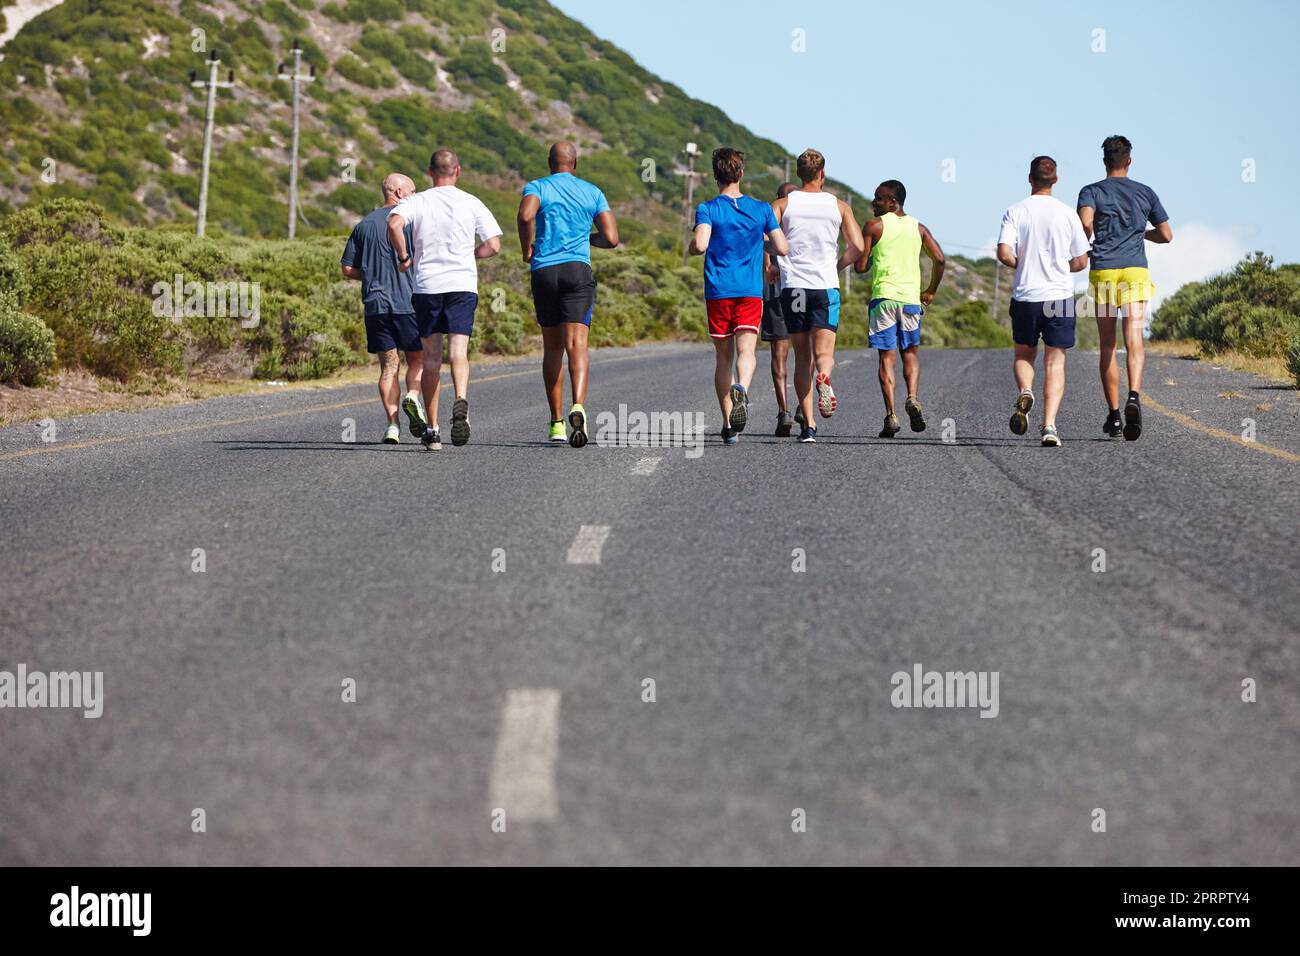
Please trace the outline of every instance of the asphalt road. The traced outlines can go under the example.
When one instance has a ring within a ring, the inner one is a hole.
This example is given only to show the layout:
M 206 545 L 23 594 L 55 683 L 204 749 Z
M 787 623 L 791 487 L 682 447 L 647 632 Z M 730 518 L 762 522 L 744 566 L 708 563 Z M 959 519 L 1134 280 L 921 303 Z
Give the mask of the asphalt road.
M 537 362 L 483 368 L 471 390 L 473 443 L 426 454 L 417 443 L 383 447 L 372 387 L 269 393 L 60 422 L 54 443 L 33 423 L 0 429 L 0 669 L 103 671 L 103 716 L 64 709 L 0 709 L 0 864 L 452 864 L 477 863 L 1300 864 L 1300 405 L 1296 394 L 1242 375 L 1166 358 L 1150 362 L 1146 434 L 1136 443 L 1103 440 L 1094 355 L 1071 355 L 1060 450 L 1011 436 L 1009 353 L 924 352 L 922 390 L 931 429 L 879 441 L 881 410 L 871 353 L 843 354 L 835 378 L 841 408 L 814 446 L 769 435 L 774 407 L 761 361 L 751 426 L 734 449 L 720 444 L 708 347 L 666 346 L 597 354 L 588 409 L 704 411 L 709 431 L 698 457 L 677 448 L 548 447 Z M 927 670 L 998 674 L 997 708 L 893 707 L 894 673 Z M 1243 417 L 1256 419 L 1256 442 L 1237 442 Z M 341 442 L 344 418 L 357 420 L 357 442 Z M 1244 679 L 1255 681 L 1256 702 L 1242 701 Z

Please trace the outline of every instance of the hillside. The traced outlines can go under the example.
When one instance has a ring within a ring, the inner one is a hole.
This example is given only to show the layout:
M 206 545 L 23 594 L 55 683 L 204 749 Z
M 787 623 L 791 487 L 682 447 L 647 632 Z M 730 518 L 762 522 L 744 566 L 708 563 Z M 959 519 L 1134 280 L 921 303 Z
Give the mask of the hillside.
M 194 33 L 234 71 L 236 88 L 219 92 L 209 214 L 209 224 L 240 235 L 276 236 L 286 230 L 290 85 L 274 76 L 296 37 L 320 79 L 306 88 L 301 147 L 304 228 L 335 229 L 373 206 L 374 183 L 393 167 L 419 179 L 433 145 L 452 145 L 462 155 L 469 184 L 500 213 L 509 212 L 522 181 L 545 172 L 545 144 L 565 135 L 584 149 L 583 168 L 625 212 L 632 240 L 646 238 L 666 249 L 676 240 L 682 197 L 681 152 L 689 140 L 706 150 L 726 142 L 747 152 L 753 189 L 766 195 L 779 181 L 786 155 L 781 146 L 735 125 L 717 107 L 692 99 L 542 0 L 457 0 L 350 0 L 346 2 L 213 0 L 70 0 L 30 22 L 5 49 L 0 78 L 8 92 L 0 103 L 0 139 L 14 162 L 0 174 L 0 200 L 14 207 L 41 193 L 91 199 L 132 225 L 192 219 L 196 209 L 205 93 L 188 86 L 189 71 L 203 68 Z M 57 162 L 57 184 L 41 180 L 47 156 Z
M 776 188 L 788 157 L 785 148 L 734 123 L 718 108 L 689 97 L 542 0 L 335 0 L 157 0 L 69 0 L 31 20 L 3 49 L 0 142 L 12 162 L 0 167 L 0 216 L 49 202 L 88 201 L 101 208 L 54 205 L 53 221 L 75 224 L 63 232 L 12 223 L 6 227 L 14 269 L 25 275 L 21 307 L 56 330 L 58 363 L 129 381 L 147 372 L 164 378 L 221 367 L 266 377 L 313 377 L 365 359 L 354 286 L 336 276 L 341 234 L 377 203 L 377 183 L 387 171 L 405 171 L 419 182 L 432 148 L 449 144 L 463 157 L 464 186 L 482 197 L 508 228 L 523 181 L 545 173 L 546 144 L 564 136 L 581 145 L 581 173 L 602 185 L 615 209 L 628 250 L 600 254 L 601 295 L 595 341 L 619 345 L 647 337 L 704 337 L 700 261 L 682 267 L 683 207 L 682 147 L 696 141 L 704 155 L 696 196 L 708 196 L 707 152 L 724 142 L 747 152 L 747 186 L 764 199 Z M 200 280 L 259 280 L 278 320 L 253 331 L 218 329 L 211 322 L 161 320 L 148 314 L 153 284 L 174 270 Z M 993 261 L 954 258 L 927 327 L 928 345 L 1007 344 L 1002 326 L 987 320 Z M 505 254 L 484 266 L 482 286 L 504 293 L 480 324 L 474 347 L 508 354 L 532 347 L 534 330 L 523 271 L 507 234 Z M 192 240 L 201 160 L 205 93 L 188 85 L 191 69 L 203 71 L 201 45 L 234 71 L 236 86 L 218 94 L 206 241 Z M 299 241 L 286 246 L 290 85 L 275 75 L 296 37 L 318 79 L 303 89 Z M 856 281 L 842 338 L 846 345 L 865 344 L 863 282 Z M 72 265 L 97 277 L 93 295 L 79 291 Z M 861 184 L 853 184 L 859 220 L 870 215 Z M 77 247 L 55 256 L 47 245 L 61 240 Z

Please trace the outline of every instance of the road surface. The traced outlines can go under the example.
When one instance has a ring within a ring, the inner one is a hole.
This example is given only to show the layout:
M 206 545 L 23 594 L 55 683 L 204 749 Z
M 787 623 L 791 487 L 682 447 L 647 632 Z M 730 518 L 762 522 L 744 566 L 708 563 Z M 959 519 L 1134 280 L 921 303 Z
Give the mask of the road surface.
M 482 368 L 471 390 L 473 443 L 430 453 L 411 441 L 384 447 L 373 386 L 266 393 L 61 421 L 53 443 L 34 422 L 0 430 L 0 670 L 103 672 L 102 717 L 67 709 L 0 709 L 0 864 L 1300 864 L 1300 403 L 1295 392 L 1201 364 L 1151 357 L 1146 432 L 1138 443 L 1103 440 L 1094 354 L 1071 354 L 1060 450 L 1011 436 L 1008 352 L 923 352 L 927 433 L 877 440 L 882 413 L 872 353 L 843 353 L 835 378 L 841 408 L 815 446 L 770 437 L 774 408 L 761 353 L 752 424 L 736 448 L 721 446 L 707 346 L 656 346 L 596 354 L 588 409 L 704 411 L 704 449 L 545 446 L 545 410 L 536 360 Z M 898 707 L 898 673 L 997 673 L 997 707 Z M 1255 420 L 1255 441 L 1239 441 L 1245 417 Z M 356 442 L 341 441 L 346 418 L 357 421 Z

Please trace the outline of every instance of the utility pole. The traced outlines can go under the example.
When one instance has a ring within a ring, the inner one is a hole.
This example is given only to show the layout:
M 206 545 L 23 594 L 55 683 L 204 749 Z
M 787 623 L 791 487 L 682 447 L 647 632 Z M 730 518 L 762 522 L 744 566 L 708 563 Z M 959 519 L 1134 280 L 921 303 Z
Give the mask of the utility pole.
M 294 60 L 292 74 L 286 73 L 286 63 L 279 64 L 277 78 L 290 80 L 292 87 L 292 135 L 288 225 L 288 239 L 294 239 L 296 230 L 300 99 L 300 84 L 315 81 L 315 68 L 311 65 L 309 75 L 300 74 L 302 51 L 299 41 L 295 38 L 292 49 Z
M 199 238 L 205 236 L 211 150 L 214 120 L 216 89 L 221 88 L 230 88 L 234 86 L 233 70 L 229 70 L 227 81 L 223 82 L 218 80 L 218 71 L 220 63 L 215 49 L 210 52 L 208 63 L 209 75 L 207 80 L 200 80 L 196 71 L 191 71 L 190 76 L 191 87 L 207 89 L 206 118 L 202 161 L 200 191 L 196 233 Z
M 685 213 L 686 237 L 683 248 L 683 265 L 689 264 L 689 256 L 690 238 L 692 231 L 692 211 L 694 176 L 694 162 L 699 153 L 697 144 L 693 142 L 687 142 L 684 152 L 687 157 L 687 170 L 683 173 L 679 171 L 678 175 L 684 175 L 686 180 L 685 197 Z
M 790 159 L 787 154 L 784 161 L 784 177 L 783 182 L 790 182 Z

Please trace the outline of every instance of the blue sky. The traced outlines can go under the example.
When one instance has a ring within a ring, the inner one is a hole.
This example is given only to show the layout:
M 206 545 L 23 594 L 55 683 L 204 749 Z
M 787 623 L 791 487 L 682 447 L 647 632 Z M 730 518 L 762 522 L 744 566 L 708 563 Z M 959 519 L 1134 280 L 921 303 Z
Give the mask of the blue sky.
M 1231 266 L 1246 251 L 1260 247 L 1282 261 L 1300 261 L 1300 191 L 1291 164 L 1300 160 L 1300 50 L 1300 3 L 1291 0 L 1078 2 L 1007 0 L 994 4 L 953 0 L 914 4 L 833 0 L 817 3 L 658 0 L 653 5 L 605 0 L 552 0 L 562 10 L 627 51 L 644 66 L 795 153 L 812 145 L 827 155 L 830 174 L 868 193 L 881 179 L 900 178 L 909 188 L 908 208 L 952 251 L 970 255 L 990 249 L 1003 208 L 1027 193 L 1027 161 L 1038 152 L 1051 153 L 1060 165 L 1057 196 L 1073 205 L 1079 187 L 1104 175 L 1099 144 L 1110 132 L 1124 133 L 1134 142 L 1133 176 L 1156 189 L 1170 215 L 1176 238 L 1170 247 L 1148 247 L 1160 292 Z M 807 52 L 792 51 L 793 30 L 804 30 Z M 1255 182 L 1243 182 L 1243 161 L 1254 161 Z M 956 181 L 943 182 L 944 161 L 953 160 Z

